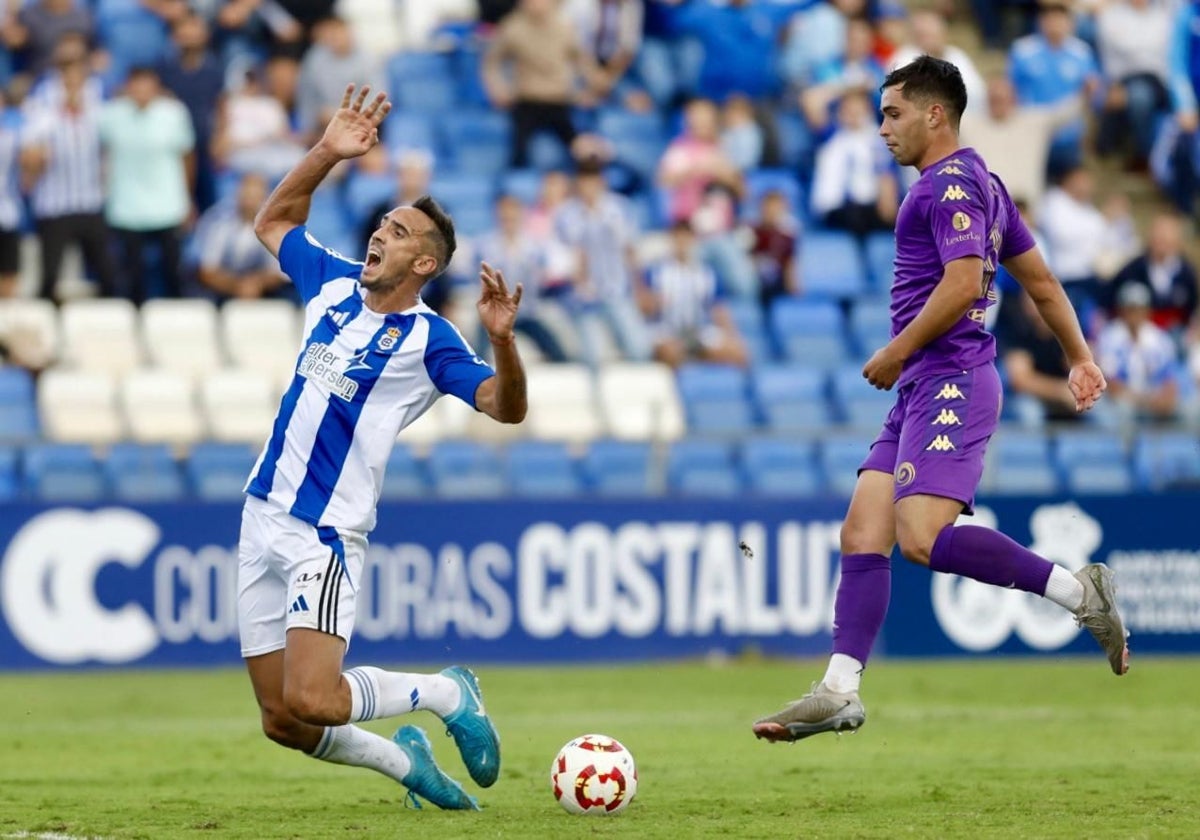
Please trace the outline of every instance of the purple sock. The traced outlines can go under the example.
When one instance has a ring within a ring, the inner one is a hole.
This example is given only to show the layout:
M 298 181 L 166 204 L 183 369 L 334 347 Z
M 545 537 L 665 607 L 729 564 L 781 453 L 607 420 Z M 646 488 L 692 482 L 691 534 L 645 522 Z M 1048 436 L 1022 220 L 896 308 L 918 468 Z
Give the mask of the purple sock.
M 872 646 L 882 627 L 889 603 L 891 578 L 890 558 L 877 554 L 844 554 L 841 559 L 841 576 L 835 601 L 832 651 L 852 657 L 865 665 L 868 659 Z
M 1019 589 L 1043 596 L 1054 564 L 1030 551 L 999 531 L 977 526 L 958 526 L 948 525 L 938 534 L 931 551 L 930 568 L 935 571 L 955 574 L 1001 587 Z

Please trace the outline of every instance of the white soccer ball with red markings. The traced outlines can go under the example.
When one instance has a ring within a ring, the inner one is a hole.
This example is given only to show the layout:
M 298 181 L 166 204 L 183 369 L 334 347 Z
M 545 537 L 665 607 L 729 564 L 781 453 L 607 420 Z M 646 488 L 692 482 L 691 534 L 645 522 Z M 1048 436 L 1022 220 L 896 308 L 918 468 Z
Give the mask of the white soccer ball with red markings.
M 634 798 L 637 788 L 637 772 L 632 754 L 618 741 L 605 735 L 587 734 L 571 740 L 558 753 L 551 769 L 552 791 L 557 801 L 570 814 L 614 815 L 622 812 Z

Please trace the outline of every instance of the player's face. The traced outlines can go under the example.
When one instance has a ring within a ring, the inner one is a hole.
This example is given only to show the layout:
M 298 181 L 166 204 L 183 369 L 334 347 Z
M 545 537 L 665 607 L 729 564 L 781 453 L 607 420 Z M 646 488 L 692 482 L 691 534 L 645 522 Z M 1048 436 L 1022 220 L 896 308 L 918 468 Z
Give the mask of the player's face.
M 926 111 L 903 97 L 901 85 L 887 88 L 883 93 L 881 105 L 882 121 L 879 132 L 897 162 L 904 166 L 916 165 L 924 156 L 930 142 Z
M 436 259 L 430 254 L 428 235 L 433 227 L 432 221 L 421 211 L 411 207 L 398 207 L 386 214 L 369 240 L 365 262 L 360 277 L 360 285 L 371 291 L 387 291 L 403 282 L 415 273 L 430 275 L 436 268 Z

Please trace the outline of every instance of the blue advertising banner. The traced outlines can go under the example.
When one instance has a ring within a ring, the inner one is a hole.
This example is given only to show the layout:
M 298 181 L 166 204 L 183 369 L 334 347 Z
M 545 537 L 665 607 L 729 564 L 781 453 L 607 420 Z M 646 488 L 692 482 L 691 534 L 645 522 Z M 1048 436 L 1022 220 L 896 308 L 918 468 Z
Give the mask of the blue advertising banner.
M 827 653 L 837 575 L 837 543 L 844 501 L 710 501 L 665 499 L 640 501 L 424 502 L 382 507 L 358 590 L 358 617 L 349 659 L 358 662 L 580 662 L 699 656 L 754 647 L 772 655 L 818 655 Z M 235 505 L 148 505 L 91 508 L 9 506 L 0 516 L 0 668 L 233 664 L 237 662 L 236 547 L 241 509 Z M 984 499 L 974 522 L 997 526 L 1047 557 L 1073 568 L 1101 560 L 1115 567 L 1134 652 L 1200 652 L 1200 546 L 1193 520 L 1200 496 L 1180 494 L 1071 500 Z M 927 656 L 1092 651 L 1093 641 L 1081 635 L 1070 616 L 1034 597 L 930 572 L 896 561 L 892 604 L 881 647 L 886 655 Z

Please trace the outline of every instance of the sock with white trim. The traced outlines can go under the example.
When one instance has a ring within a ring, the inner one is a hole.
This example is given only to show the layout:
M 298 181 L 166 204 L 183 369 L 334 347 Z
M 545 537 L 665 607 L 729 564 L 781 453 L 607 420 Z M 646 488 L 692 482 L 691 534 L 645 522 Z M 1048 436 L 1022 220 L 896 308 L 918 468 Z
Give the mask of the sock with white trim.
M 423 709 L 429 710 L 441 717 L 447 716 L 457 708 L 461 698 L 461 690 L 457 682 L 440 674 L 418 674 L 386 671 L 373 666 L 361 666 L 343 672 L 351 692 L 351 722 L 370 720 L 395 716 Z
M 1046 585 L 1044 597 L 1072 612 L 1078 611 L 1083 604 L 1084 596 L 1084 588 L 1082 583 L 1067 569 L 1056 564 L 1052 569 Z
M 407 754 L 392 741 L 379 735 L 351 725 L 326 727 L 320 742 L 310 755 L 314 758 L 336 764 L 369 768 L 402 783 L 411 770 L 411 762 Z

